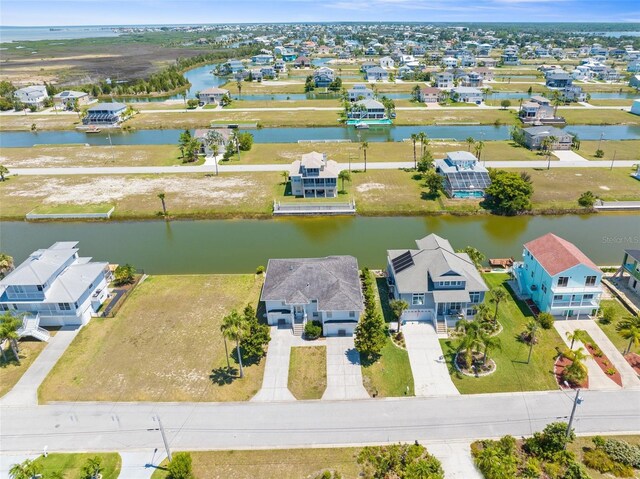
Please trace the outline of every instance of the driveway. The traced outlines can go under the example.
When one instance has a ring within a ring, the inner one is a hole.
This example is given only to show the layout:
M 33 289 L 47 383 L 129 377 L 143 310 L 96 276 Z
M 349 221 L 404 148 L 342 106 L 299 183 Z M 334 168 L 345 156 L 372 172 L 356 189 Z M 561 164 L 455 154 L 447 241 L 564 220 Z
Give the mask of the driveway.
M 437 360 L 443 355 L 435 329 L 431 323 L 421 322 L 415 322 L 404 325 L 402 329 L 404 336 L 414 380 L 415 396 L 424 396 L 456 395 L 460 394 L 451 379 L 446 362 Z
M 427 443 L 426 446 L 428 451 L 441 461 L 444 471 L 446 479 L 483 479 L 483 475 L 477 470 L 473 462 L 470 449 L 470 442 L 462 441 L 451 441 L 444 443 Z
M 33 406 L 38 404 L 37 391 L 40 385 L 65 351 L 81 328 L 73 325 L 72 327 L 64 327 L 48 340 L 48 344 L 23 375 L 13 388 L 0 401 L 0 405 L 5 406 Z
M 589 162 L 589 161 L 574 151 L 570 150 L 552 150 L 553 155 L 557 157 L 559 161 L 564 162 Z
M 370 397 L 363 385 L 360 358 L 359 354 L 355 348 L 353 337 L 326 337 L 327 359 L 327 387 L 322 397 L 323 400 L 338 400 L 361 399 Z
M 262 385 L 258 393 L 250 400 L 255 401 L 295 401 L 295 398 L 288 388 L 288 376 L 291 346 L 304 342 L 301 338 L 293 335 L 290 327 L 285 327 L 271 326 L 271 339 L 268 348 Z

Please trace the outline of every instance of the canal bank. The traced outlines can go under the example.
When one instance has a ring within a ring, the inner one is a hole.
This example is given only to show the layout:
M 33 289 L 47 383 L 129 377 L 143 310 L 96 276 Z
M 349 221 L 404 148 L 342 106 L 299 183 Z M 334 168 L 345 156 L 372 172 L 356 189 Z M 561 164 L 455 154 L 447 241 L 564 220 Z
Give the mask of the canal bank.
M 431 233 L 447 238 L 455 248 L 474 246 L 488 257 L 519 257 L 522 252 L 522 244 L 546 233 L 552 232 L 574 243 L 598 264 L 619 264 L 624 249 L 640 247 L 640 216 L 627 213 L 583 216 L 459 217 L 450 215 L 423 217 L 365 217 L 281 218 L 270 220 L 231 220 L 119 222 L 99 223 L 45 223 L 3 222 L 0 232 L 1 250 L 13 256 L 18 264 L 33 251 L 59 241 L 79 241 L 84 255 L 117 263 L 131 263 L 151 274 L 226 273 L 250 272 L 270 258 L 305 257 L 345 254 L 357 256 L 361 266 L 380 268 L 385 265 L 387 249 L 413 248 L 415 240 Z

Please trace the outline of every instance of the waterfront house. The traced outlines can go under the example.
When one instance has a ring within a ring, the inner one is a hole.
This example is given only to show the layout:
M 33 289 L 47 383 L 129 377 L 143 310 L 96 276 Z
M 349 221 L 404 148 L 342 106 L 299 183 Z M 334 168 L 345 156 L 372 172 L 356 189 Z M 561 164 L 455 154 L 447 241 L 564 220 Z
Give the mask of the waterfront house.
M 306 321 L 318 321 L 322 324 L 323 336 L 349 336 L 353 334 L 364 308 L 357 260 L 352 256 L 330 256 L 319 258 L 270 259 L 267 265 L 261 299 L 265 303 L 268 325 L 290 325 L 295 335 L 302 335 Z
M 224 97 L 229 95 L 229 90 L 224 89 L 215 87 L 211 87 L 203 90 L 198 93 L 198 99 L 202 102 L 206 104 L 213 104 L 218 105 Z
M 76 104 L 79 107 L 86 104 L 90 102 L 91 98 L 88 93 L 79 91 L 65 90 L 53 96 L 54 102 L 56 105 L 60 105 L 64 109 L 73 109 Z
M 433 87 L 421 87 L 419 94 L 419 101 L 426 103 L 438 103 L 442 98 L 443 92 L 439 88 Z
M 440 72 L 436 74 L 435 82 L 434 86 L 440 89 L 444 89 L 449 90 L 454 86 L 454 77 L 453 73 L 449 72 Z
M 548 233 L 523 245 L 522 262 L 514 263 L 513 272 L 521 297 L 533 301 L 539 311 L 546 312 L 560 318 L 585 318 L 590 315 L 595 315 L 598 310 L 603 289 L 601 284 L 602 272 L 589 258 L 572 243 L 552 233 Z
M 223 69 L 226 73 L 234 75 L 243 72 L 245 69 L 243 62 L 239 60 L 234 59 L 230 59 L 224 64 Z
M 28 106 L 34 106 L 39 108 L 43 106 L 44 102 L 49 96 L 47 92 L 46 86 L 42 85 L 32 85 L 15 90 L 14 97 L 20 102 Z
M 636 249 L 625 250 L 622 263 L 618 271 L 614 274 L 614 278 L 619 278 L 624 281 L 626 279 L 624 274 L 628 275 L 627 286 L 638 295 L 640 295 L 640 250 Z
M 282 73 L 286 72 L 286 59 L 285 61 L 283 57 L 282 59 L 277 59 L 274 64 L 274 70 L 278 73 Z
M 457 58 L 449 56 L 442 59 L 442 64 L 447 68 L 454 68 L 458 66 L 459 65 L 459 61 Z
M 483 83 L 483 78 L 481 74 L 474 71 L 472 71 L 467 74 L 461 78 L 463 87 L 482 87 Z
M 474 264 L 466 253 L 456 253 L 448 241 L 434 234 L 416 241 L 417 249 L 387 250 L 387 278 L 390 293 L 394 299 L 401 299 L 407 302 L 409 306 L 404 312 L 401 318 L 402 322 L 411 321 L 421 321 L 432 322 L 439 332 L 446 332 L 446 328 L 454 326 L 459 319 L 469 319 L 474 316 L 477 305 L 483 302 L 488 288 Z
M 348 113 L 348 118 L 352 120 L 387 120 L 387 113 L 383 104 L 377 100 L 371 99 L 362 100 L 356 101 L 351 109 Z
M 348 100 L 352 102 L 361 100 L 366 99 L 373 99 L 375 95 L 373 91 L 362 84 L 356 84 L 352 89 L 347 90 Z
M 289 178 L 291 183 L 291 194 L 298 197 L 313 198 L 332 198 L 337 196 L 337 181 L 340 170 L 337 163 L 332 160 L 327 160 L 326 154 L 314 152 L 302 155 L 301 160 L 297 160 L 292 163 L 289 174 Z
M 564 119 L 559 117 L 554 117 L 554 108 L 551 104 L 549 99 L 536 95 L 530 98 L 530 100 L 522 103 L 519 113 L 519 117 L 522 122 L 526 124 L 564 123 Z
M 536 127 L 523 128 L 525 145 L 532 150 L 538 150 L 542 149 L 544 139 L 550 137 L 555 137 L 556 139 L 551 148 L 551 150 L 570 150 L 573 142 L 573 136 L 560 129 L 550 126 L 534 126 Z
M 395 62 L 392 57 L 386 56 L 379 59 L 379 66 L 384 69 L 393 69 L 395 66 Z
M 452 198 L 480 198 L 484 197 L 484 191 L 491 183 L 487 169 L 479 163 L 478 159 L 472 154 L 466 151 L 447 152 L 445 159 L 438 159 L 435 163 L 437 173 L 444 177 L 444 188 L 447 195 Z
M 229 128 L 215 128 L 213 129 L 196 129 L 193 136 L 199 141 L 201 145 L 200 154 L 204 154 L 205 156 L 209 156 L 213 155 L 213 151 L 212 147 L 214 143 L 218 145 L 218 155 L 223 154 L 231 139 L 233 130 Z
M 316 87 L 327 87 L 334 81 L 335 77 L 335 71 L 327 67 L 322 67 L 315 70 L 313 77 L 314 83 Z
M 479 106 L 483 101 L 483 96 L 482 91 L 476 88 L 470 87 L 454 87 L 451 91 L 451 97 L 453 101 L 460 102 L 478 104 Z
M 545 83 L 548 88 L 559 88 L 564 89 L 564 88 L 572 85 L 573 79 L 571 75 L 561 70 L 554 70 L 549 72 L 545 76 Z
M 271 54 L 267 54 L 261 53 L 263 54 L 254 55 L 252 58 L 252 63 L 256 64 L 257 65 L 264 65 L 268 64 L 273 63 L 274 59 L 274 58 Z
M 99 103 L 88 108 L 86 116 L 82 120 L 84 125 L 93 126 L 91 125 L 108 126 L 116 126 L 120 123 L 125 120 L 124 116 L 127 109 L 127 105 L 119 102 L 114 102 L 110 103 Z
M 301 55 L 296 58 L 294 62 L 294 67 L 297 68 L 309 68 L 311 65 L 311 61 L 308 57 L 304 56 Z
M 48 248 L 36 250 L 22 263 L 0 281 L 0 311 L 9 312 L 17 316 L 28 316 L 24 323 L 29 322 L 36 336 L 40 326 L 65 326 L 86 324 L 96 313 L 109 296 L 109 283 L 111 276 L 107 262 L 93 262 L 89 257 L 78 257 L 78 242 L 57 242 Z
M 508 65 L 512 66 L 516 65 L 520 65 L 520 60 L 518 56 L 517 50 L 514 46 L 509 48 L 505 49 L 501 57 L 501 63 L 504 65 Z
M 640 89 L 640 74 L 635 74 L 630 77 L 629 84 L 630 87 L 633 87 L 637 89 Z
M 640 100 L 634 100 L 634 101 L 629 112 L 636 115 L 640 115 Z
M 361 64 L 360 70 L 365 73 L 371 68 L 377 67 L 380 66 L 376 63 L 371 61 L 367 61 Z
M 371 82 L 372 81 L 387 81 L 389 77 L 389 73 L 384 69 L 380 67 L 376 66 L 376 67 L 369 68 L 366 72 L 366 79 Z

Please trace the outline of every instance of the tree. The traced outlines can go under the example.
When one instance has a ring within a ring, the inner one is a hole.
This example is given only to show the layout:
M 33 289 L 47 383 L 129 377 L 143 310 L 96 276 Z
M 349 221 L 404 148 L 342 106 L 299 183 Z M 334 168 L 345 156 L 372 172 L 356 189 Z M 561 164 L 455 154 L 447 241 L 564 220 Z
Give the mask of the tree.
M 114 283 L 118 286 L 120 286 L 133 283 L 136 270 L 133 266 L 127 263 L 128 264 L 120 265 L 114 270 Z
M 265 354 L 266 348 L 270 340 L 270 330 L 268 325 L 260 322 L 257 317 L 255 309 L 249 304 L 243 310 L 242 318 L 246 329 L 246 335 L 241 341 L 241 351 L 243 360 L 243 364 L 253 364 L 258 363 Z
M 339 173 L 338 178 L 341 180 L 342 184 L 342 192 L 345 192 L 344 184 L 346 182 L 344 181 L 351 182 L 352 178 L 350 172 L 347 170 L 341 170 Z
M 167 217 L 167 212 L 165 200 L 165 194 L 163 191 L 161 194 L 160 192 L 157 196 L 161 201 L 163 213 L 164 218 L 165 217 Z
M 241 99 L 242 81 L 238 80 L 236 83 L 236 85 L 238 89 L 238 98 Z
M 424 175 L 426 173 L 431 169 L 434 163 L 434 159 L 430 151 L 426 151 L 422 156 L 420 160 L 417 165 L 417 170 Z
M 252 134 L 248 132 L 244 132 L 237 134 L 237 138 L 238 146 L 239 150 L 243 151 L 247 151 L 251 150 L 254 140 L 254 138 Z
M 489 356 L 489 352 L 496 350 L 501 350 L 502 347 L 500 338 L 491 335 L 481 330 L 480 335 L 480 341 L 484 349 L 483 354 L 483 364 L 487 365 L 486 364 Z
M 288 171 L 284 171 L 280 173 L 283 179 L 283 183 L 285 186 L 288 182 L 289 180 L 289 173 Z
M 395 299 L 389 302 L 389 306 L 393 314 L 396 319 L 398 324 L 397 330 L 398 334 L 401 330 L 401 323 L 400 319 L 403 313 L 410 305 L 404 300 L 400 299 L 401 300 Z
M 230 314 L 222 319 L 221 330 L 225 338 L 236 342 L 236 349 L 238 362 L 240 370 L 240 378 L 244 378 L 244 375 L 240 345 L 241 341 L 245 338 L 248 331 L 247 325 L 243 318 L 236 310 L 232 310 Z
M 484 143 L 483 141 L 479 141 L 476 143 L 475 150 L 475 154 L 478 160 L 480 160 L 482 151 L 484 147 Z
M 579 205 L 586 208 L 592 208 L 596 202 L 596 198 L 592 191 L 587 191 L 583 193 L 582 193 L 578 200 Z
M 363 318 L 358 323 L 355 329 L 355 337 L 354 341 L 355 347 L 361 354 L 370 359 L 376 357 L 380 353 L 386 342 L 386 326 L 382 317 L 379 311 L 376 310 L 372 311 L 365 311 Z
M 189 452 L 179 452 L 173 455 L 172 460 L 167 466 L 168 474 L 168 479 L 193 479 L 192 464 L 192 458 Z
M 36 476 L 42 473 L 42 465 L 34 461 L 27 459 L 20 464 L 15 464 L 10 468 L 9 473 L 9 477 L 12 479 L 32 479 Z
M 533 187 L 531 183 L 525 179 L 518 173 L 492 169 L 489 174 L 491 179 L 491 185 L 486 188 L 485 192 L 487 196 L 485 203 L 488 207 L 498 213 L 510 215 L 518 214 L 531 209 L 531 198 L 533 194 Z
M 82 475 L 83 479 L 97 479 L 101 474 L 103 470 L 102 464 L 102 460 L 99 456 L 95 456 L 88 459 L 82 469 Z
M 498 288 L 494 288 L 490 291 L 492 296 L 491 301 L 495 305 L 494 316 L 494 320 L 497 321 L 499 306 L 500 303 L 504 301 L 508 298 L 507 291 L 502 288 L 496 287 Z
M 468 150 L 470 153 L 471 148 L 474 144 L 475 143 L 475 139 L 472 137 L 467 137 L 465 141 L 468 145 Z
M 500 102 L 500 106 L 505 110 L 511 106 L 511 101 L 507 99 L 505 99 Z
M 9 171 L 7 167 L 3 165 L 0 165 L 0 181 L 4 182 L 6 178 L 6 174 L 7 176 L 9 173 Z
M 570 360 L 571 364 L 563 370 L 563 379 L 574 385 L 579 385 L 587 378 L 587 369 L 583 361 L 588 357 L 583 348 L 579 348 L 575 350 L 568 349 L 563 352 L 563 356 Z
M 429 194 L 433 197 L 439 197 L 444 189 L 444 177 L 440 175 L 434 171 L 429 171 L 425 176 L 425 185 L 429 191 Z
M 21 319 L 6 311 L 0 318 L 0 349 L 3 360 L 6 364 L 7 360 L 3 346 L 5 341 L 8 341 L 14 357 L 17 363 L 20 364 L 18 341 L 19 337 L 17 331 L 21 325 Z
M 459 354 L 464 353 L 464 364 L 467 369 L 471 368 L 473 359 L 473 352 L 479 349 L 482 345 L 480 323 L 473 321 L 469 321 L 462 319 L 456 325 L 456 329 L 463 332 L 463 334 L 459 341 L 457 348 L 457 353 Z
M 0 253 L 0 279 L 2 279 L 10 272 L 14 269 L 14 262 L 13 257 L 9 255 L 4 253 Z
M 417 169 L 417 162 L 416 147 L 416 143 L 418 139 L 418 135 L 414 133 L 410 135 L 410 136 L 413 146 L 413 148 L 414 168 Z M 420 86 L 416 86 L 417 89 Z
M 187 162 L 192 162 L 196 161 L 201 150 L 202 145 L 198 139 L 191 137 L 185 145 L 184 150 L 183 156 Z
M 564 450 L 567 444 L 571 443 L 575 438 L 575 434 L 572 428 L 567 436 L 567 424 L 563 422 L 555 422 L 547 425 L 542 432 L 535 432 L 533 437 L 525 439 L 523 446 L 524 450 L 534 456 L 543 459 L 552 460 L 556 455 Z
M 414 101 L 419 103 L 421 90 L 419 85 L 417 85 L 412 89 L 411 96 L 413 101 Z
M 568 331 L 566 332 L 567 338 L 571 341 L 570 345 L 570 349 L 573 349 L 575 341 L 579 341 L 583 343 L 587 341 L 589 337 L 588 333 L 584 330 L 580 329 L 576 329 L 572 332 Z
M 536 337 L 537 331 L 539 326 L 537 322 L 532 320 L 527 323 L 525 331 L 521 335 L 524 341 L 529 344 L 529 351 L 528 355 L 527 364 L 529 364 L 532 356 L 533 347 L 537 341 L 537 335 Z
M 557 118 L 557 111 L 559 106 L 563 103 L 564 103 L 558 90 L 554 90 L 552 94 L 552 103 L 554 106 L 554 112 L 553 116 Z
M 180 147 L 182 158 L 185 154 L 185 150 L 192 138 L 191 132 L 187 129 L 179 135 L 179 149 Z
M 421 158 L 424 158 L 428 150 L 428 147 L 430 143 L 430 141 L 426 133 L 422 132 L 418 132 L 418 139 L 421 145 Z
M 550 313 L 546 312 L 540 312 L 537 317 L 536 320 L 537 322 L 543 329 L 548 330 L 552 328 L 554 323 L 554 318 Z
M 628 346 L 625 352 L 625 354 L 630 352 L 633 345 L 637 347 L 640 346 L 640 316 L 634 316 L 621 320 L 616 326 L 616 330 L 622 338 L 629 340 Z
M 486 257 L 485 255 L 475 248 L 471 246 L 468 246 L 463 249 L 455 251 L 458 253 L 466 253 L 477 268 L 480 268 Z
M 425 447 L 417 443 L 411 444 L 394 444 L 386 446 L 372 446 L 364 447 L 358 454 L 357 461 L 362 467 L 361 476 L 367 479 L 444 479 L 444 473 L 440 461 L 429 453 Z
M 364 172 L 368 171 L 367 170 L 367 150 L 368 146 L 369 146 L 367 141 L 363 141 L 361 144 L 360 148 L 363 152 L 364 162 Z

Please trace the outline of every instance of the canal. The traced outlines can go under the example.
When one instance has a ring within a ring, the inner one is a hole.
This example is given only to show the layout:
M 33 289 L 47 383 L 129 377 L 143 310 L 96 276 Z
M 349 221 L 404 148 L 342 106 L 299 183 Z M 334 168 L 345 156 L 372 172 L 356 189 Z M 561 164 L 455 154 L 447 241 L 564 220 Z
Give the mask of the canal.
M 386 250 L 416 247 L 414 241 L 430 233 L 435 233 L 450 240 L 455 249 L 472 245 L 490 257 L 517 257 L 521 254 L 522 244 L 548 232 L 552 232 L 573 242 L 598 264 L 616 264 L 621 261 L 624 248 L 640 248 L 640 216 L 631 214 L 600 214 L 591 216 L 477 217 L 436 216 L 432 217 L 355 217 L 283 218 L 268 220 L 228 220 L 121 222 L 90 223 L 53 223 L 3 222 L 0 228 L 0 250 L 13 256 L 18 264 L 33 250 L 46 247 L 57 241 L 80 240 L 81 255 L 118 263 L 131 263 L 149 273 L 160 274 L 199 273 L 236 273 L 253 271 L 259 265 L 266 265 L 269 258 L 294 257 L 308 257 L 349 254 L 357 257 L 361 266 L 381 267 L 385 264 Z

